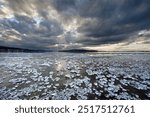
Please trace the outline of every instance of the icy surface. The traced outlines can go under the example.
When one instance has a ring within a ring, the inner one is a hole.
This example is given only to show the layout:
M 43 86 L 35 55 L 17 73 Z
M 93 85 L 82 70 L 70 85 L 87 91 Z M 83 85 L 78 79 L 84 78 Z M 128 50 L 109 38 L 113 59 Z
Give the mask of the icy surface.
M 1 53 L 0 56 L 0 99 L 34 99 L 36 100 L 41 99 L 52 100 L 61 99 L 65 100 L 76 99 L 84 99 L 82 100 L 91 99 L 128 99 L 132 100 L 139 99 L 150 99 L 150 54 L 113 54 L 91 53 L 82 54 L 76 53 Z

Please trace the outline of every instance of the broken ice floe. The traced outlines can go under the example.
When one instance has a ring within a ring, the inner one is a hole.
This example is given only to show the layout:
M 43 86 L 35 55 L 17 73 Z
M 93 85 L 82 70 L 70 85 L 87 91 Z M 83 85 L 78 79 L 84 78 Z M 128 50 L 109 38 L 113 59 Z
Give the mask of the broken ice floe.
M 0 82 L 0 99 L 105 99 L 139 99 L 142 97 L 140 93 L 142 91 L 145 99 L 150 99 L 150 95 L 149 91 L 150 87 L 150 71 L 149 73 L 150 65 L 150 55 L 145 54 L 145 55 L 136 54 L 136 55 L 129 54 L 127 55 L 121 54 L 118 56 L 117 54 L 112 55 L 104 54 L 103 56 L 100 54 L 93 55 L 83 54 L 56 54 L 52 53 L 51 55 L 39 54 L 34 55 L 30 54 L 24 58 L 23 54 L 22 57 L 11 57 L 11 60 L 9 57 L 0 55 L 0 66 L 1 70 L 0 77 L 3 78 Z M 12 56 L 17 56 L 9 54 Z
M 61 78 L 57 77 L 56 76 L 55 81 L 59 81 L 60 79 Z
M 17 79 L 12 79 L 8 81 L 13 84 L 14 84 L 23 82 L 27 80 L 27 78 L 15 78 Z

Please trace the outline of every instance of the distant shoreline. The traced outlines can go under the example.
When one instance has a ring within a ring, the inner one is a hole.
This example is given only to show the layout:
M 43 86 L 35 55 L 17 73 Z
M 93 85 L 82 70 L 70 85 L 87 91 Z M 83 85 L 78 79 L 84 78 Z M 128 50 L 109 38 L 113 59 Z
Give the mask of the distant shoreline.
M 54 50 L 39 50 L 27 49 L 21 48 L 7 47 L 0 46 L 0 53 L 44 53 L 53 52 L 68 53 L 111 53 L 109 54 L 114 53 L 123 53 L 121 54 L 126 53 L 150 53 L 150 51 L 101 51 L 93 50 L 79 49 L 75 49 L 61 50 L 56 50 L 58 51 Z
M 115 51 L 111 52 L 66 52 L 52 51 L 48 52 L 48 51 L 41 52 L 37 52 L 33 51 L 35 52 L 0 52 L 0 54 L 3 53 L 15 53 L 13 54 L 18 53 L 71 53 L 78 54 L 82 53 L 91 54 L 150 54 L 150 52 L 148 51 L 144 52 L 138 51 L 140 52 L 113 52 Z

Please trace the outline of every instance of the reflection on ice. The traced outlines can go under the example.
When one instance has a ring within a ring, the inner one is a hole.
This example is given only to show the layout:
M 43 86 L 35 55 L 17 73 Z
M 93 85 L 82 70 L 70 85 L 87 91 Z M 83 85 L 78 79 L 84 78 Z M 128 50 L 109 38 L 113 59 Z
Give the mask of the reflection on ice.
M 150 99 L 150 54 L 99 54 L 98 53 L 92 54 L 82 54 L 60 53 L 37 53 L 32 54 L 22 53 L 18 54 L 12 53 L 10 54 L 0 54 L 0 99 L 62 99 L 109 99 Z

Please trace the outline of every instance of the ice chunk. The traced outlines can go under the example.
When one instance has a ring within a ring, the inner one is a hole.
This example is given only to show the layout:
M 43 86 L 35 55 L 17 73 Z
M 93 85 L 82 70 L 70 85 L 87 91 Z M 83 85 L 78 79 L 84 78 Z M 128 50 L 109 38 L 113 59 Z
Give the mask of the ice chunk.
M 27 81 L 26 84 L 32 83 L 31 82 L 31 81 Z
M 27 80 L 27 78 L 17 78 L 15 79 L 10 79 L 9 82 L 14 84 L 22 82 Z
M 66 74 L 65 77 L 67 78 L 71 78 L 70 74 Z
M 51 88 L 51 85 L 48 85 L 45 87 L 50 88 Z
M 98 86 L 98 83 L 96 82 L 93 84 L 96 86 Z
M 55 80 L 58 81 L 61 79 L 58 77 L 56 77 Z
M 58 87 L 59 85 L 60 84 L 56 84 L 54 85 Z
M 55 73 L 52 71 L 48 74 L 53 75 Z

